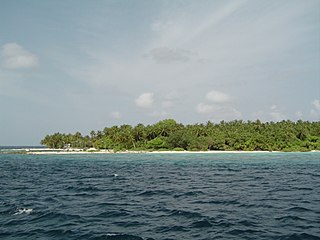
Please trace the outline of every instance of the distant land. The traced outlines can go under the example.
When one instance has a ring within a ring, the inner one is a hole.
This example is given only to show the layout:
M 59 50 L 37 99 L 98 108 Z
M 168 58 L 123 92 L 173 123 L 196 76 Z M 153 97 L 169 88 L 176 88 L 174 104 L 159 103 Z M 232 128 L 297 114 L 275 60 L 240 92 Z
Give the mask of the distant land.
M 73 134 L 55 133 L 51 135 L 47 135 L 41 140 L 41 144 L 51 149 L 58 149 L 71 150 L 69 149 L 100 150 L 109 152 L 130 151 L 134 152 L 145 151 L 252 151 L 320 151 L 320 121 L 312 122 L 299 120 L 295 122 L 289 120 L 277 122 L 246 121 L 236 120 L 228 122 L 222 121 L 216 124 L 209 121 L 206 123 L 184 125 L 172 119 L 165 119 L 154 124 L 148 125 L 139 124 L 135 126 L 126 125 L 107 127 L 102 130 L 96 131 L 91 131 L 89 135 L 82 135 L 79 131 Z

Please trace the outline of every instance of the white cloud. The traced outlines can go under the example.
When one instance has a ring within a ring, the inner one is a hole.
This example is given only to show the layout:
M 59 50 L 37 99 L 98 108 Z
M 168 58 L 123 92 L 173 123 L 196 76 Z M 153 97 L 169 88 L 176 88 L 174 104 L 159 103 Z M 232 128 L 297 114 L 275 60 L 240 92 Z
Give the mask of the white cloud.
M 154 100 L 154 94 L 152 93 L 144 93 L 140 95 L 135 101 L 135 102 L 138 107 L 145 108 L 149 108 L 153 106 Z
M 120 119 L 121 117 L 121 116 L 120 112 L 116 111 L 112 112 L 111 111 L 110 116 L 115 119 Z
M 215 115 L 214 118 L 218 120 L 229 120 L 240 119 L 242 117 L 242 113 L 235 108 L 230 106 L 224 106 L 219 108 L 215 111 Z
M 206 95 L 206 99 L 211 102 L 216 103 L 225 103 L 230 101 L 230 97 L 229 95 L 222 92 L 216 91 L 213 90 L 213 91 L 208 92 Z
M 164 117 L 168 115 L 169 114 L 165 111 L 155 111 L 148 114 L 148 115 L 152 117 L 157 117 L 155 118 L 160 117 Z
M 285 114 L 281 112 L 277 105 L 272 105 L 270 108 L 271 112 L 270 110 L 269 114 L 271 117 L 273 121 L 278 121 L 285 120 L 287 118 Z
M 312 101 L 313 108 L 311 109 L 310 114 L 312 117 L 317 119 L 317 121 L 320 117 L 320 103 L 319 99 L 314 99 L 316 100 Z
M 315 99 L 312 103 L 312 104 L 316 110 L 320 111 L 320 100 L 319 99 Z
M 204 114 L 208 114 L 213 113 L 214 109 L 213 106 L 203 103 L 199 103 L 196 108 L 196 111 L 199 113 Z
M 231 98 L 228 94 L 221 92 L 212 90 L 205 95 L 205 99 L 210 103 L 200 103 L 197 105 L 196 110 L 198 113 L 208 115 L 211 119 L 216 120 L 230 120 L 239 119 L 242 115 L 242 113 L 232 106 Z
M 232 106 L 224 105 L 211 105 L 203 103 L 199 103 L 196 108 L 196 111 L 201 114 L 209 115 L 210 117 L 211 118 L 215 120 L 232 120 L 241 118 L 242 114 L 242 113 L 233 107 Z
M 21 46 L 15 43 L 9 43 L 2 46 L 1 56 L 2 60 L 2 66 L 5 68 L 9 69 L 30 68 L 34 67 L 38 65 L 38 59 L 36 55 L 31 53 L 26 50 Z

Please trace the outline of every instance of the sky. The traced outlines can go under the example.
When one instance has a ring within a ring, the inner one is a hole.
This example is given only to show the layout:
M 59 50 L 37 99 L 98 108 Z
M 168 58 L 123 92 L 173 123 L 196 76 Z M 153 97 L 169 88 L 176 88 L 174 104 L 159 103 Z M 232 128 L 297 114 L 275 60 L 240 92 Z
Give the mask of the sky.
M 81 132 L 86 135 L 92 130 L 101 130 L 105 127 L 124 124 L 152 124 L 163 119 L 173 118 L 178 122 L 186 124 L 227 121 L 238 119 L 267 121 L 296 120 L 320 121 L 320 0 L 314 0 L 173 0 L 56 0 L 1 0 L 0 8 L 0 145 L 38 145 L 45 134 Z

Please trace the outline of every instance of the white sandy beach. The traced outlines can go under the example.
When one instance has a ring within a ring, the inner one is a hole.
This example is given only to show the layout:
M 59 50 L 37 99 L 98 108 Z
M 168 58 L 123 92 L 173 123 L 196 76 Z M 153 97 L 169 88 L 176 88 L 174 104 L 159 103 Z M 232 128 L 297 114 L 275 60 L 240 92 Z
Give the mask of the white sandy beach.
M 26 152 L 27 154 L 42 155 L 61 155 L 88 154 L 220 154 L 225 153 L 223 154 L 230 153 L 240 154 L 243 153 L 266 153 L 279 152 L 277 151 L 128 151 L 119 151 L 115 152 L 111 150 L 110 151 L 106 150 L 87 151 L 83 150 L 74 150 L 70 151 L 62 150 L 47 150 L 49 149 L 44 150 L 40 149 L 42 150 L 31 150 Z
M 20 149 L 11 149 L 13 153 L 23 153 L 33 155 L 77 155 L 82 154 L 80 155 L 91 154 L 232 154 L 255 153 L 278 153 L 282 151 L 224 151 L 220 150 L 200 151 L 169 151 L 171 150 L 165 151 L 145 151 L 141 150 L 141 151 L 128 150 L 122 151 L 104 150 L 90 149 L 86 150 L 82 149 L 61 149 L 41 148 L 24 148 Z M 309 152 L 320 152 L 316 150 L 313 150 Z

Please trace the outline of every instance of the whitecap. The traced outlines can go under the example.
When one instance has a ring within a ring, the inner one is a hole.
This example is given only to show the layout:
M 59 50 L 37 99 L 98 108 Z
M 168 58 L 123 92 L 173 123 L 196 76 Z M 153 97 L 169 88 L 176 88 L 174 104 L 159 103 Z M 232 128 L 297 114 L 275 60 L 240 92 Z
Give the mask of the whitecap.
M 17 209 L 19 210 L 15 213 L 13 214 L 15 215 L 25 214 L 23 213 L 28 214 L 29 214 L 34 210 L 30 208 L 31 209 L 23 208 L 21 209 Z

